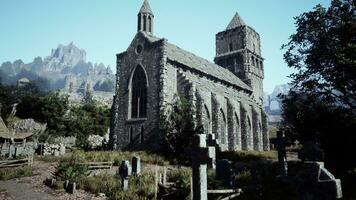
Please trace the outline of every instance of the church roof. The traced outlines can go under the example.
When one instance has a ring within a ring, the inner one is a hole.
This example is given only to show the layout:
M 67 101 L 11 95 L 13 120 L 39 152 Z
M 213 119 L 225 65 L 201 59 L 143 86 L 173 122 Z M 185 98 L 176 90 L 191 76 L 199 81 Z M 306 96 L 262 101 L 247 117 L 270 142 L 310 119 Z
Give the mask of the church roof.
M 243 26 L 247 25 L 245 23 L 238 13 L 236 11 L 236 13 L 233 18 L 230 22 L 226 29 L 227 30 L 233 29 L 237 27 Z
M 165 42 L 165 48 L 167 57 L 169 60 L 177 62 L 195 70 L 199 71 L 204 74 L 208 76 L 212 76 L 222 81 L 224 81 L 241 88 L 247 90 L 252 91 L 251 87 L 250 87 L 234 74 L 230 71 L 224 68 L 194 54 L 180 48 L 179 47 L 168 42 Z M 156 37 L 143 32 L 142 32 L 147 39 L 151 42 L 156 42 L 162 39 Z
M 144 2 L 139 12 L 140 13 L 146 13 L 153 14 L 152 10 L 147 0 L 144 0 Z

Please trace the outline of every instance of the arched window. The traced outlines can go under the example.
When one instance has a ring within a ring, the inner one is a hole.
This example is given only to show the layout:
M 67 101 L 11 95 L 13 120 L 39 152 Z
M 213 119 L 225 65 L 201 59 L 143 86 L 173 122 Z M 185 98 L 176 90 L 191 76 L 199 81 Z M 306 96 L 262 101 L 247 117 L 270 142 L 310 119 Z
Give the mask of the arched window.
M 239 119 L 236 113 L 235 114 L 235 128 L 234 132 L 235 132 L 236 143 L 239 144 L 240 144 L 241 140 L 240 128 L 240 124 Z
M 151 34 L 152 30 L 152 19 L 150 15 L 148 18 L 148 32 L 150 32 Z
M 131 118 L 146 118 L 147 116 L 147 80 L 146 75 L 142 67 L 141 66 L 137 66 L 133 75 L 131 85 Z
M 141 14 L 139 14 L 138 19 L 138 31 L 142 30 L 141 29 Z
M 148 16 L 144 15 L 143 20 L 143 31 L 147 31 L 147 17 Z

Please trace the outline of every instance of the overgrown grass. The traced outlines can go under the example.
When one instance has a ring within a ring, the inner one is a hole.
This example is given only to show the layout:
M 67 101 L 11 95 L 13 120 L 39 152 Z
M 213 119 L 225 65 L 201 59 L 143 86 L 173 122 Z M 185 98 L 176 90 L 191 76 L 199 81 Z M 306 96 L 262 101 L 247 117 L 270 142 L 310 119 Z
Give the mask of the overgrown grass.
M 105 174 L 100 175 L 91 177 L 84 177 L 77 180 L 77 188 L 96 194 L 101 193 L 105 193 L 107 197 L 111 200 L 135 200 L 139 199 L 146 200 L 154 200 L 155 190 L 154 183 L 155 179 L 153 173 L 145 173 L 138 177 L 130 177 L 129 182 L 129 188 L 126 192 L 121 189 L 121 180 L 118 178 L 111 175 Z
M 0 180 L 10 180 L 15 178 L 24 177 L 33 176 L 33 172 L 32 167 L 31 167 L 26 166 L 26 167 L 8 168 L 6 168 L 0 169 Z
M 161 166 L 170 164 L 168 160 L 167 160 L 162 156 L 155 153 L 147 152 L 143 151 L 131 152 L 107 151 L 94 151 L 86 152 L 78 150 L 77 150 L 72 153 L 72 156 L 64 156 L 60 157 L 48 156 L 36 157 L 36 161 L 37 160 L 45 162 L 67 162 L 72 158 L 70 157 L 75 157 L 78 161 L 83 162 L 106 162 L 110 161 L 114 162 L 114 165 L 118 165 L 120 164 L 122 160 L 127 160 L 131 161 L 132 157 L 134 156 L 138 156 L 141 158 L 141 162 L 145 163 L 161 165 Z
M 277 160 L 277 158 L 278 156 L 276 151 L 267 151 L 263 152 L 251 151 L 240 151 L 238 152 L 221 152 L 217 154 L 217 159 L 227 159 L 234 162 L 245 162 L 258 161 Z

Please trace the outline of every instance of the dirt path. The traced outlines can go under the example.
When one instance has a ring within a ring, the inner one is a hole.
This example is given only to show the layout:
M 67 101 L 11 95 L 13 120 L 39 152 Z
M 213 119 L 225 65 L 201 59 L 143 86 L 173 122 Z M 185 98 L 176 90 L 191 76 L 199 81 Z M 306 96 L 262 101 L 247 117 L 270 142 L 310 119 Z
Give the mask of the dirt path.
M 88 193 L 84 191 L 78 190 L 76 194 L 72 195 L 67 193 L 62 190 L 58 190 L 56 191 L 44 185 L 43 181 L 50 177 L 55 170 L 56 163 L 35 162 L 33 166 L 34 173 L 35 175 L 31 177 L 25 177 L 13 180 L 5 181 L 0 181 L 0 199 L 3 200 L 105 200 L 105 198 L 95 197 L 95 195 Z

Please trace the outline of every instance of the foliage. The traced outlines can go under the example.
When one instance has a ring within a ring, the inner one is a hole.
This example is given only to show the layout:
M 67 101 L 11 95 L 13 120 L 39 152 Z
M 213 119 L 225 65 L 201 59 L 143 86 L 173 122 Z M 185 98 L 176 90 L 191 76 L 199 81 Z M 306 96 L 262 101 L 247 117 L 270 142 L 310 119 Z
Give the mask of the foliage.
M 55 174 L 56 179 L 60 181 L 64 181 L 68 180 L 74 182 L 80 178 L 88 175 L 88 168 L 84 163 L 83 165 L 84 161 L 83 157 L 73 154 L 69 160 L 67 161 L 61 161 L 57 167 Z
M 106 134 L 109 126 L 109 122 L 110 114 L 109 109 L 103 106 L 100 106 L 94 102 L 90 102 L 83 105 L 72 107 L 67 119 L 69 124 L 66 131 L 77 138 L 76 142 L 76 146 L 80 147 L 84 149 L 89 149 L 89 144 L 88 139 L 89 135 L 98 135 L 102 136 Z
M 6 120 L 10 115 L 13 109 L 13 105 L 20 102 L 22 98 L 23 98 L 30 95 L 37 96 L 42 96 L 43 94 L 35 85 L 31 84 L 24 86 L 25 87 L 8 86 L 0 84 L 0 95 L 1 113 L 1 117 Z
M 282 47 L 286 50 L 284 57 L 289 67 L 296 69 L 298 71 L 291 75 L 292 80 L 292 88 L 289 94 L 283 97 L 283 116 L 286 124 L 291 130 L 289 136 L 303 142 L 310 140 L 320 142 L 325 152 L 325 161 L 329 169 L 333 171 L 345 171 L 356 166 L 356 159 L 352 157 L 345 159 L 341 155 L 346 155 L 350 152 L 354 151 L 353 145 L 356 141 L 356 135 L 353 133 L 356 128 L 356 37 L 356 9 L 354 1 L 348 0 L 332 0 L 330 8 L 325 8 L 320 5 L 316 6 L 312 11 L 304 13 L 296 18 L 297 32 L 290 37 L 290 41 Z
M 81 150 L 77 150 L 73 152 L 71 157 L 55 157 L 51 156 L 35 157 L 35 159 L 40 161 L 47 162 L 70 162 L 73 156 L 82 162 L 107 162 L 111 161 L 118 166 L 122 160 L 131 160 L 134 155 L 141 157 L 141 162 L 163 166 L 170 163 L 164 157 L 157 154 L 146 151 L 129 152 L 109 151 L 91 151 L 85 152 Z
M 4 181 L 16 178 L 22 177 L 26 177 L 33 176 L 33 171 L 31 167 L 19 167 L 17 168 L 6 168 L 0 169 L 0 180 Z
M 187 160 L 187 156 L 185 152 L 187 146 L 189 146 L 191 138 L 194 134 L 199 134 L 203 132 L 202 127 L 194 125 L 194 120 L 193 118 L 194 114 L 194 110 L 192 104 L 188 100 L 181 96 L 181 97 L 167 107 L 171 109 L 167 112 L 162 111 L 160 117 L 161 115 L 161 128 L 160 133 L 162 138 L 161 143 L 162 152 L 163 152 L 168 156 L 177 158 L 179 162 L 183 163 Z

